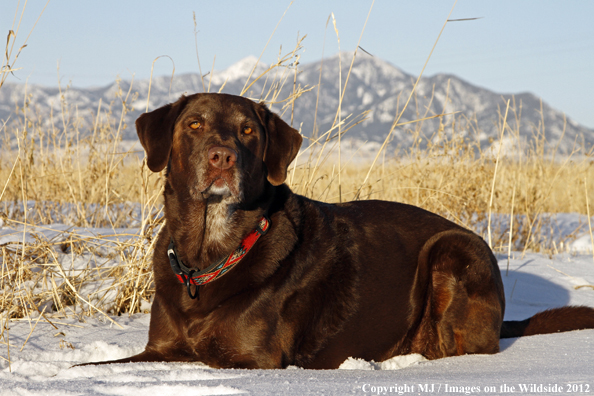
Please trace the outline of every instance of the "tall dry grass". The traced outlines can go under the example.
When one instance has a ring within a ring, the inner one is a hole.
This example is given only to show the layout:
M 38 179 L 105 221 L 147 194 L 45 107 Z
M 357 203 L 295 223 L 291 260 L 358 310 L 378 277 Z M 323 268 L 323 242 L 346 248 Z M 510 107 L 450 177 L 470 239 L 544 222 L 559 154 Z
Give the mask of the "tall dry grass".
M 60 317 L 76 317 L 83 322 L 89 315 L 113 321 L 112 315 L 150 310 L 153 287 L 150 258 L 155 237 L 163 221 L 160 200 L 163 175 L 149 172 L 138 147 L 122 146 L 121 137 L 126 126 L 126 118 L 137 95 L 131 86 L 129 91 L 117 91 L 118 112 L 109 104 L 99 104 L 96 113 L 85 119 L 77 114 L 74 103 L 61 102 L 61 113 L 43 117 L 34 112 L 34 104 L 25 99 L 17 106 L 10 125 L 0 125 L 0 136 L 4 139 L 0 160 L 0 220 L 3 230 L 12 230 L 0 237 L 1 261 L 0 284 L 0 341 L 7 345 L 8 356 L 1 358 L 10 360 L 9 325 L 10 320 L 29 320 L 33 331 L 36 321 L 45 320 L 58 328 Z M 380 199 L 409 203 L 440 214 L 488 238 L 494 250 L 505 252 L 508 248 L 555 253 L 561 250 L 562 242 L 550 231 L 555 219 L 545 214 L 589 211 L 586 185 L 594 187 L 594 169 L 592 158 L 583 152 L 560 158 L 544 139 L 543 124 L 536 127 L 530 145 L 503 154 L 497 150 L 481 151 L 477 129 L 456 114 L 443 119 L 437 131 L 428 130 L 423 121 L 429 116 L 421 113 L 417 122 L 398 126 L 398 117 L 405 109 L 395 109 L 395 122 L 392 130 L 386 132 L 386 144 L 369 160 L 346 156 L 339 141 L 355 135 L 366 114 L 354 114 L 348 124 L 338 116 L 335 126 L 308 139 L 289 173 L 288 183 L 295 192 L 327 203 L 360 199 Z M 247 78 L 243 94 L 247 92 L 257 78 L 267 82 L 259 99 L 281 107 L 287 118 L 301 95 L 314 88 L 295 85 L 300 45 L 300 40 L 297 47 L 260 75 Z M 411 148 L 388 152 L 391 132 L 395 128 L 406 128 L 415 140 Z M 501 137 L 520 145 L 519 127 L 521 120 L 518 115 L 515 129 L 509 128 L 503 114 L 500 121 Z M 289 97 L 281 97 L 283 86 L 293 86 Z M 510 104 L 509 114 L 521 114 L 514 104 Z M 348 75 L 339 81 L 346 88 Z

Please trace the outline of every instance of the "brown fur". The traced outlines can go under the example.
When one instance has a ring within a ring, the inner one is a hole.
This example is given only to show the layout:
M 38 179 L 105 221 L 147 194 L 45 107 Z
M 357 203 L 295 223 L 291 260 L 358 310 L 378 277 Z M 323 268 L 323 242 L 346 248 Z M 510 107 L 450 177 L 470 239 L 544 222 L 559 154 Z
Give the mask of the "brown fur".
M 152 308 L 148 345 L 143 353 L 115 362 L 162 361 L 200 361 L 217 368 L 278 368 L 296 365 L 308 368 L 337 368 L 348 356 L 378 361 L 404 354 L 419 353 L 431 359 L 470 353 L 496 353 L 499 349 L 499 338 L 594 327 L 594 309 L 574 307 L 548 311 L 523 322 L 503 322 L 505 301 L 502 282 L 496 259 L 482 238 L 439 216 L 413 206 L 384 201 L 363 201 L 332 205 L 315 201 L 295 194 L 284 184 L 289 163 L 295 158 L 301 144 L 300 134 L 263 106 L 241 97 L 219 94 L 196 94 L 141 116 L 136 123 L 139 138 L 146 151 L 148 165 L 154 172 L 167 168 L 165 192 L 165 224 L 156 243 L 153 260 L 156 291 Z M 170 268 L 166 251 L 170 240 L 174 239 L 179 257 L 189 268 L 203 269 L 235 249 L 266 212 L 271 220 L 271 228 L 236 267 L 219 279 L 200 288 L 198 300 L 191 299 Z M 209 161 L 209 151 L 216 146 L 237 154 L 225 168 Z M 188 127 L 193 122 L 200 122 L 198 130 Z

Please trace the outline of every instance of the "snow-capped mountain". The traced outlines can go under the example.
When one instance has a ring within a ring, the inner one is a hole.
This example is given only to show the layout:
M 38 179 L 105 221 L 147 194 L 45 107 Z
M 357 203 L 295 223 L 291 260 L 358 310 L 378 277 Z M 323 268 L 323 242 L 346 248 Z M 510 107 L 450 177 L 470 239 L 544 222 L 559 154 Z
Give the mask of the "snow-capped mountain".
M 365 113 L 365 120 L 348 131 L 344 137 L 373 141 L 383 141 L 408 98 L 416 78 L 377 58 L 358 51 L 344 94 L 340 90 L 339 75 L 344 86 L 352 59 L 353 52 L 344 52 L 318 62 L 302 65 L 281 66 L 273 69 L 249 87 L 245 95 L 256 100 L 276 101 L 272 108 L 308 136 L 313 135 L 315 119 L 317 135 L 322 135 L 331 128 L 336 118 L 340 94 L 343 94 L 340 118 L 346 119 L 343 130 L 354 120 Z M 420 79 L 416 91 L 401 118 L 393 133 L 393 143 L 405 147 L 411 146 L 415 135 L 412 131 L 420 125 L 421 137 L 437 139 L 434 135 L 440 128 L 440 120 L 436 118 L 417 123 L 409 122 L 445 113 L 456 113 L 441 118 L 442 131 L 449 134 L 454 130 L 461 135 L 479 139 L 483 148 L 488 147 L 498 137 L 506 107 L 506 100 L 512 99 L 507 121 L 512 131 L 516 130 L 516 119 L 520 116 L 520 134 L 525 142 L 544 130 L 544 136 L 549 144 L 558 145 L 562 152 L 569 152 L 576 142 L 588 149 L 594 144 L 594 131 L 565 118 L 563 113 L 552 108 L 531 93 L 499 94 L 471 84 L 453 75 L 438 74 Z M 118 116 L 121 100 L 116 95 L 121 88 L 124 98 L 130 89 L 130 81 L 123 81 L 99 88 L 83 89 L 72 87 L 61 91 L 57 88 L 7 83 L 0 90 L 0 120 L 17 119 L 14 109 L 18 106 L 22 108 L 26 97 L 29 104 L 27 111 L 45 117 L 53 110 L 54 117 L 59 114 L 64 102 L 71 110 L 76 107 L 79 115 L 96 114 L 101 99 L 103 113 L 109 103 L 114 103 L 113 116 Z M 254 68 L 258 58 L 248 57 L 222 71 L 215 71 L 201 79 L 200 74 L 186 74 L 155 77 L 150 85 L 149 111 L 175 100 L 181 95 L 203 91 L 203 83 L 207 91 L 239 94 L 243 90 L 250 75 L 250 83 L 270 67 L 260 63 Z M 140 114 L 146 110 L 149 80 L 134 81 L 128 103 L 135 109 L 126 116 L 128 126 Z M 310 90 L 301 95 L 292 106 L 283 108 L 285 99 L 299 87 Z M 129 126 L 124 133 L 124 139 L 137 139 L 134 128 Z

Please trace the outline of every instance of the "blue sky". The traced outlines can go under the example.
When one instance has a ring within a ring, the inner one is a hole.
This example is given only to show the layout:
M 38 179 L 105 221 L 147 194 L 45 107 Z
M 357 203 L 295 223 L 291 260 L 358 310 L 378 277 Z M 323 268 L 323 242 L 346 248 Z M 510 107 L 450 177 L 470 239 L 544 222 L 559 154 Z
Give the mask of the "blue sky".
M 99 1 L 51 0 L 18 59 L 16 77 L 8 80 L 55 86 L 58 82 L 57 65 L 59 61 L 61 83 L 77 86 L 96 86 L 108 84 L 116 78 L 149 78 L 152 60 L 161 55 L 168 55 L 173 59 L 177 73 L 198 72 L 195 47 L 193 13 L 196 12 L 198 49 L 203 72 L 210 70 L 216 54 L 215 69 L 223 69 L 248 55 L 259 56 L 278 22 L 289 5 L 289 1 L 237 1 L 233 0 L 205 1 L 103 0 Z M 508 0 L 459 0 L 452 14 L 453 19 L 482 17 L 476 20 L 448 23 L 424 74 L 452 73 L 474 84 L 502 93 L 532 92 L 583 125 L 594 128 L 594 1 Z M 417 0 L 413 1 L 376 0 L 360 45 L 370 53 L 414 75 L 419 73 L 454 2 Z M 356 46 L 372 1 L 353 1 L 295 0 L 282 20 L 263 57 L 264 62 L 269 63 L 275 60 L 282 45 L 283 53 L 293 48 L 299 35 L 308 35 L 303 43 L 302 63 L 321 59 L 326 31 L 325 57 L 338 51 L 336 36 L 331 24 L 325 28 L 329 13 L 334 13 L 339 31 L 341 50 L 353 50 Z M 17 39 L 17 46 L 22 44 L 47 0 L 28 0 Z M 4 38 L 12 26 L 19 0 L 0 0 L 0 35 Z M 171 74 L 171 62 L 164 58 L 156 62 L 155 74 Z

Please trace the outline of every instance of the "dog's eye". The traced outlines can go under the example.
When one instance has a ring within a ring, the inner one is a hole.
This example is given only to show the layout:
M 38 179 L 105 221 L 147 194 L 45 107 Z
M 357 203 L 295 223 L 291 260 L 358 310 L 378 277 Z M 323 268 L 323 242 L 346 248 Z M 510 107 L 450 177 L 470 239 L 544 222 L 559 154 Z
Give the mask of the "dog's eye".
M 251 128 L 247 126 L 243 128 L 243 133 L 246 134 L 251 134 L 253 132 L 252 128 Z
M 193 121 L 193 122 L 189 124 L 189 127 L 194 130 L 196 130 L 200 128 L 201 127 L 201 123 L 197 121 Z

